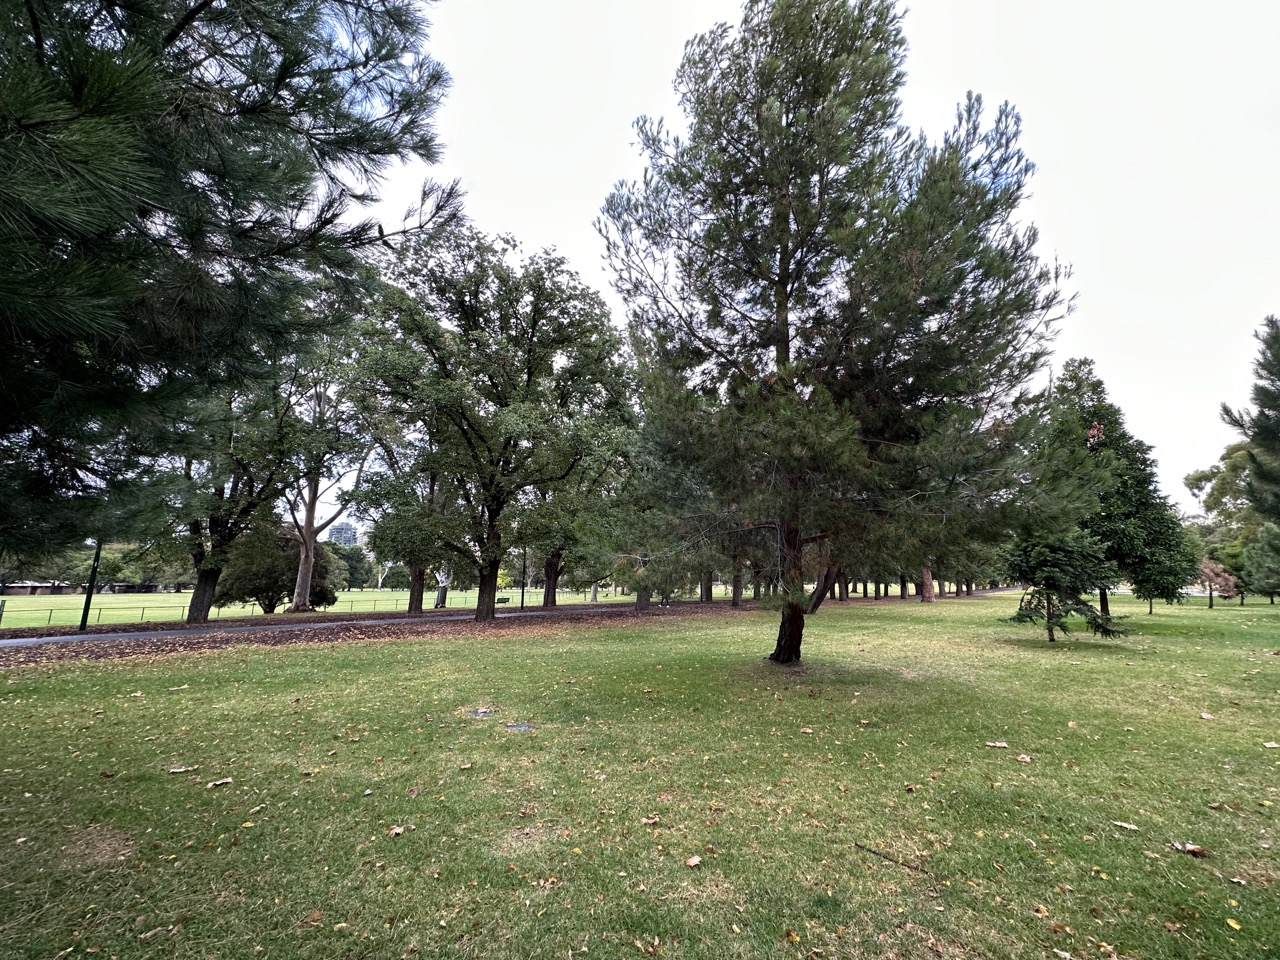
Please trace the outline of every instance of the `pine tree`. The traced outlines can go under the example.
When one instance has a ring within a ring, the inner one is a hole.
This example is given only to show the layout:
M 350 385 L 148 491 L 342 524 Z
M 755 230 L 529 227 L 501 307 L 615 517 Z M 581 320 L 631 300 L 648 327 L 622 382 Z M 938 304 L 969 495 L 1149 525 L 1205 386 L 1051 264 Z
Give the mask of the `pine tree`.
M 1259 516 L 1267 521 L 1280 522 L 1280 318 L 1268 316 L 1255 336 L 1261 346 L 1254 367 L 1256 380 L 1251 392 L 1253 407 L 1235 411 L 1224 404 L 1221 409 L 1223 421 L 1239 430 L 1248 442 L 1247 455 L 1249 467 L 1246 485 L 1248 499 Z
M 378 178 L 393 163 L 416 158 L 432 163 L 439 153 L 431 121 L 448 79 L 423 49 L 427 21 L 410 0 L 267 0 L 251 4 L 42 0 L 0 0 L 0 341 L 0 481 L 7 493 L 0 514 L 0 553 L 37 553 L 83 533 L 92 507 L 134 470 L 137 457 L 158 452 L 151 428 L 178 415 L 182 405 L 212 382 L 240 386 L 260 372 L 259 358 L 278 356 L 308 330 L 292 304 L 302 286 L 317 275 L 350 277 L 356 269 L 352 249 L 378 241 L 380 227 L 351 215 L 376 199 Z M 456 189 L 428 187 L 419 216 L 448 215 L 457 203 Z
M 980 98 L 970 97 L 960 110 L 956 128 L 936 146 L 907 134 L 898 121 L 905 43 L 896 7 L 882 0 L 750 0 L 737 31 L 724 24 L 689 41 L 675 82 L 690 132 L 681 139 L 645 117 L 635 124 L 649 166 L 641 184 L 619 184 L 606 202 L 600 227 L 636 340 L 690 395 L 689 412 L 670 432 L 673 446 L 701 456 L 716 502 L 773 533 L 781 581 L 781 620 L 772 659 L 783 664 L 800 658 L 805 615 L 816 600 L 805 593 L 805 545 L 830 551 L 866 510 L 885 515 L 927 497 L 936 529 L 945 510 L 980 512 L 1008 495 L 1012 472 L 970 467 L 992 454 L 1006 466 L 1011 446 L 1001 448 L 1001 425 L 1022 415 L 1022 384 L 1043 362 L 1045 337 L 1061 305 L 1051 270 L 1034 257 L 1035 231 L 1014 221 L 1032 167 L 1017 147 L 1018 116 L 1006 106 L 984 131 Z M 967 460 L 937 463 L 921 451 L 899 458 L 901 429 L 912 447 L 947 433 L 931 454 L 957 448 L 960 436 L 972 439 Z

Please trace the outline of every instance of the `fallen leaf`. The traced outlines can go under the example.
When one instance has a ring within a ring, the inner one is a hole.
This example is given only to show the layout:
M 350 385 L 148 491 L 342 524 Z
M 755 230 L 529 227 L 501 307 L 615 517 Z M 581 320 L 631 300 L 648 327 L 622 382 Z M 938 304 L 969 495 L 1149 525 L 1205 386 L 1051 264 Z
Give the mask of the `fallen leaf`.
M 1247 881 L 1240 877 L 1232 877 L 1230 882 L 1239 885 L 1243 886 L 1247 885 Z
M 462 770 L 469 770 L 473 768 L 473 763 L 466 763 L 459 768 Z
M 413 799 L 417 797 L 420 792 L 420 787 L 414 786 L 407 791 L 407 795 L 409 799 Z
M 660 818 L 656 815 L 651 817 L 642 817 L 642 824 L 648 826 L 653 825 L 659 822 Z
M 1136 825 L 1121 821 L 1112 821 L 1112 824 L 1127 830 L 1136 831 L 1139 829 Z
M 790 928 L 786 928 L 786 939 L 790 942 L 799 942 L 800 938 L 794 929 Z
M 1234 918 L 1226 918 L 1226 922 L 1231 928 L 1235 930 L 1239 930 L 1242 928 L 1242 924 Z
M 183 685 L 169 688 L 167 688 L 169 692 L 173 692 L 188 689 L 189 685 L 184 683 Z
M 1007 742 L 1001 741 L 997 741 L 993 742 L 989 741 L 985 743 L 985 747 L 992 748 L 1007 749 L 1008 745 Z
M 1210 855 L 1204 848 L 1196 844 L 1192 843 L 1173 842 L 1171 845 L 1173 849 L 1190 855 L 1199 858 L 1206 858 Z
M 812 734 L 813 730 L 808 727 L 804 727 L 799 731 L 803 734 Z
M 324 911 L 316 909 L 309 912 L 301 922 L 304 924 L 313 925 L 318 925 L 323 919 L 325 915 Z
M 1263 746 L 1269 749 L 1280 748 L 1280 743 L 1274 741 L 1264 742 Z
M 1018 762 L 1025 763 L 1032 763 L 1032 758 L 1025 754 L 1021 754 L 1016 758 Z
M 1163 925 L 1168 932 L 1175 933 L 1181 929 L 1182 925 L 1175 922 L 1165 922 Z
M 168 773 L 173 774 L 179 774 L 193 771 L 198 769 L 198 765 L 194 766 L 176 766 L 168 768 Z
M 1069 952 L 1065 951 L 1055 948 L 1054 947 L 1052 951 L 1056 957 L 1057 956 L 1066 960 L 1071 960 L 1071 955 Z
M 685 865 L 690 868 L 695 868 L 699 866 L 702 861 L 701 856 L 695 855 L 689 858 L 685 861 Z
M 1042 917 L 1046 917 L 1050 914 L 1048 910 L 1043 904 L 1037 904 L 1032 911 L 1036 916 Z
M 387 830 L 387 836 L 394 837 L 403 835 L 405 828 L 401 825 L 395 825 Z
M 1205 712 L 1203 712 L 1199 715 L 1202 720 L 1214 720 L 1215 718 L 1213 715 Z
M 1078 725 L 1075 721 L 1069 721 L 1067 725 L 1069 729 L 1077 729 Z
M 227 777 L 222 779 L 210 782 L 206 785 L 206 789 L 211 789 L 233 783 L 233 778 Z

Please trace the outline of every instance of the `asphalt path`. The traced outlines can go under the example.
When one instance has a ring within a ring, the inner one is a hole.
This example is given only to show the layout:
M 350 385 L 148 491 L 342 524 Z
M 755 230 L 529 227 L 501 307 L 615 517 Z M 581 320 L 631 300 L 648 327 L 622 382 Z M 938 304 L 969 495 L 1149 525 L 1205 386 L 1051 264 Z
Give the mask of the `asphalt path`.
M 159 639 L 200 636 L 214 634 L 243 634 L 370 625 L 425 623 L 474 620 L 474 613 L 466 613 L 392 619 L 317 621 L 197 628 L 106 633 L 75 633 L 63 635 L 0 639 L 0 649 L 41 644 Z M 564 608 L 546 610 L 540 609 L 496 613 L 496 619 L 573 614 Z M 611 612 L 608 607 L 596 606 L 585 609 L 594 614 Z M 633 611 L 632 604 L 617 604 L 620 613 Z

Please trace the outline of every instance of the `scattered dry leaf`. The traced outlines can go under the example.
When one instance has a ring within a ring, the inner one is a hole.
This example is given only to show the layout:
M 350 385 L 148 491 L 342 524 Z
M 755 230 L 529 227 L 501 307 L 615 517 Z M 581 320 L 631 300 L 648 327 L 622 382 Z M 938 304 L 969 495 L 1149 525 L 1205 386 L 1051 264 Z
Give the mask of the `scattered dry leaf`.
M 206 789 L 211 789 L 233 783 L 233 778 L 229 777 L 210 782 L 206 785 Z
M 1239 930 L 1242 928 L 1242 924 L 1235 919 L 1230 917 L 1226 918 L 1226 922 L 1231 928 L 1235 930 Z
M 799 942 L 800 938 L 794 929 L 790 928 L 786 928 L 786 939 L 790 942 Z
M 1272 749 L 1276 748 L 1280 748 L 1280 743 L 1273 741 L 1268 741 L 1263 744 L 1264 748 Z
M 414 786 L 407 791 L 407 795 L 409 799 L 413 799 L 417 797 L 420 792 L 420 787 Z
M 1032 758 L 1028 755 L 1024 754 L 1020 754 L 1016 758 L 1018 762 L 1023 763 L 1032 763 Z
M 1213 720 L 1215 719 L 1214 715 L 1206 712 L 1199 713 L 1200 719 L 1207 720 Z
M 394 837 L 403 835 L 405 831 L 405 827 L 401 825 L 394 825 L 387 830 L 387 836 Z
M 1121 821 L 1111 821 L 1112 824 L 1127 830 L 1133 831 L 1137 831 L 1139 828 L 1134 824 Z
M 690 868 L 696 868 L 702 863 L 702 857 L 695 855 L 689 858 L 685 861 L 685 865 Z
M 316 909 L 308 913 L 301 922 L 307 925 L 318 925 L 323 919 L 325 915 L 324 911 Z
M 1204 848 L 1196 844 L 1188 842 L 1184 843 L 1180 842 L 1172 842 L 1171 847 L 1176 850 L 1198 858 L 1206 858 L 1210 855 Z
M 1007 742 L 1001 741 L 989 741 L 984 744 L 989 748 L 1008 749 L 1008 745 Z

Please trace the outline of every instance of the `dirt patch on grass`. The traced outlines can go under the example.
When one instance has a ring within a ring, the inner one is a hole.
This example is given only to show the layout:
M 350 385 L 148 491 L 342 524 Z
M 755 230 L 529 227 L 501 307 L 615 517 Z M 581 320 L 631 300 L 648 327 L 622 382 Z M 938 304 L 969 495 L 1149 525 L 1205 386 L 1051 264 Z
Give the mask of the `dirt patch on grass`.
M 499 843 L 497 847 L 498 851 L 505 856 L 532 854 L 544 847 L 552 837 L 551 831 L 541 823 L 521 824 L 509 832 Z
M 70 831 L 58 849 L 58 859 L 61 865 L 67 868 L 88 868 L 116 864 L 127 860 L 137 852 L 138 842 L 132 835 L 105 825 L 94 825 L 86 828 Z

